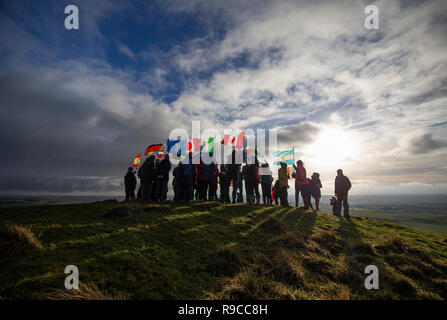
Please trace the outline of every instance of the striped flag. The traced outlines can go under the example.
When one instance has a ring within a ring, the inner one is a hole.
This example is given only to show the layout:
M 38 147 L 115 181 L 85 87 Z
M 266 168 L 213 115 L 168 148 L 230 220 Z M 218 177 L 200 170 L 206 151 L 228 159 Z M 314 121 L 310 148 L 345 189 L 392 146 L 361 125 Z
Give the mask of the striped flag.
M 162 144 L 152 144 L 154 145 L 150 145 L 146 150 L 144 154 L 147 156 L 149 156 L 156 152 L 158 152 L 162 151 Z
M 276 160 L 274 163 L 276 165 L 280 165 L 281 162 L 285 163 L 288 165 L 293 165 L 294 161 L 294 150 L 292 149 L 288 150 L 287 150 L 274 153 L 273 156 L 274 156 Z
M 139 164 L 141 159 L 141 154 L 140 154 L 136 156 L 133 163 L 133 167 L 138 167 Z

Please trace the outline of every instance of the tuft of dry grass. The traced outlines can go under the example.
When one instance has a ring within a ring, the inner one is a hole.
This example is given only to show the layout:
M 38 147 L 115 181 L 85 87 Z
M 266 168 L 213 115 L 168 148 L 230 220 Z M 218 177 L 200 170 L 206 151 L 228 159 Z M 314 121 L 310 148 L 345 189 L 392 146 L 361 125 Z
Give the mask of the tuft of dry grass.
M 64 290 L 58 289 L 53 289 L 50 293 L 46 295 L 46 298 L 52 300 L 128 300 L 130 297 L 126 294 L 113 294 L 101 289 L 95 284 L 92 282 L 85 284 L 79 281 L 79 289 Z
M 19 256 L 32 251 L 42 250 L 43 249 L 42 245 L 35 235 L 30 229 L 26 227 L 21 225 L 9 224 L 3 224 L 0 228 L 0 257 L 5 258 L 16 256 Z

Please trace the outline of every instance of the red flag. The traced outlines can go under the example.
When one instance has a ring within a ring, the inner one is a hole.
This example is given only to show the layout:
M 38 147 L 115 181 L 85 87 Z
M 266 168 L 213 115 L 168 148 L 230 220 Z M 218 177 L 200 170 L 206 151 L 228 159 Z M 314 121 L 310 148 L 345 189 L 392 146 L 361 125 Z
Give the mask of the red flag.
M 236 137 L 233 137 L 232 141 L 231 139 L 231 144 L 233 144 L 234 145 Z
M 243 145 L 243 140 L 245 135 L 245 131 L 241 132 L 237 138 L 236 147 L 236 148 L 241 149 Z
M 190 140 L 188 143 L 187 141 L 186 147 L 186 151 L 191 151 L 192 149 L 192 143 Z
M 230 137 L 229 135 L 224 135 L 224 138 L 221 142 L 221 144 L 226 145 L 229 143 Z
M 196 152 L 200 151 L 200 148 L 201 142 L 200 138 L 193 138 L 193 141 L 194 151 L 198 151 Z

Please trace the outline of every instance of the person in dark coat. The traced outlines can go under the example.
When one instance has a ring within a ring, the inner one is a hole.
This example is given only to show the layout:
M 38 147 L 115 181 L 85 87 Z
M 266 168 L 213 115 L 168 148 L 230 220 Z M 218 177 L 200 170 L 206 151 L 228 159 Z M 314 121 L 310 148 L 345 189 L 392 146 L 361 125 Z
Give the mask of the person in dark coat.
M 195 165 L 192 164 L 192 153 L 190 153 L 189 156 L 189 161 L 185 161 L 187 162 L 182 164 L 182 171 L 180 175 L 180 177 L 176 182 L 176 183 L 180 183 L 180 190 L 184 201 L 188 202 L 193 199 L 193 187 L 196 181 L 196 174 Z
M 337 217 L 341 215 L 341 207 L 343 204 L 344 211 L 344 215 L 345 217 L 349 217 L 348 193 L 352 186 L 350 181 L 349 178 L 344 175 L 342 169 L 338 169 L 337 172 L 337 176 L 335 179 L 335 194 L 337 198 L 336 213 Z
M 319 204 L 321 196 L 321 191 L 322 185 L 320 180 L 320 176 L 318 173 L 314 172 L 312 175 L 310 183 L 311 194 L 312 196 L 315 200 L 315 205 L 317 212 L 319 209 Z
M 258 189 L 256 193 L 256 189 L 259 183 L 258 176 L 258 169 L 257 164 L 247 164 L 243 167 L 242 172 L 243 176 L 244 176 L 246 192 L 247 200 L 249 204 L 254 204 L 255 202 L 255 193 L 256 195 L 260 194 Z
M 226 202 L 230 202 L 229 190 L 230 182 L 230 178 L 228 172 L 227 166 L 223 163 L 220 167 L 219 181 L 220 185 L 220 201 L 225 203 Z
M 168 153 L 166 154 L 163 160 L 161 160 L 157 167 L 156 172 L 157 183 L 156 186 L 156 201 L 166 201 L 167 197 L 169 178 L 169 173 L 171 169 L 171 164 Z
M 180 161 L 178 165 L 173 171 L 173 181 L 174 197 L 174 201 L 178 201 L 183 200 L 183 193 L 181 189 L 181 176 L 183 173 L 183 163 L 181 162 Z
M 218 178 L 219 174 L 218 166 L 213 163 L 214 165 L 214 169 L 212 181 L 211 181 L 209 189 L 209 200 L 213 201 L 217 201 L 218 200 L 217 193 Z
M 138 177 L 140 178 L 141 184 L 141 196 L 143 200 L 147 202 L 151 202 L 152 185 L 154 177 L 155 171 L 154 162 L 155 158 L 152 154 L 150 157 L 148 157 L 138 171 Z
M 232 153 L 231 158 L 231 162 L 227 167 L 228 185 L 230 186 L 232 182 L 233 187 L 232 190 L 232 203 L 236 203 L 237 190 L 239 185 L 238 184 L 238 178 L 240 170 L 240 166 L 237 162 L 237 157 L 236 150 L 233 150 Z
M 127 172 L 124 178 L 126 196 L 125 201 L 134 200 L 135 200 L 135 195 L 136 183 L 137 183 L 136 179 L 135 174 L 132 167 L 129 167 Z
M 265 205 L 271 204 L 272 186 L 273 177 L 272 179 L 272 173 L 270 170 L 268 163 L 266 163 L 262 165 L 261 180 L 262 193 L 263 203 Z

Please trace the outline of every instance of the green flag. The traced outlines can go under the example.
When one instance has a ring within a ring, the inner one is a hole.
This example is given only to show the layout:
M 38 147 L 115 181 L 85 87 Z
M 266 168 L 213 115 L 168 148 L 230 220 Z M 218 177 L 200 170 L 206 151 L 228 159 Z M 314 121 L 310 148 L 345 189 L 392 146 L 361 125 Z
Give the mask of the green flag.
M 214 141 L 214 137 L 210 137 L 212 138 L 208 138 L 208 152 L 213 153 L 214 151 L 213 143 Z

